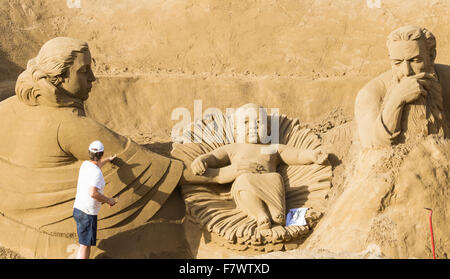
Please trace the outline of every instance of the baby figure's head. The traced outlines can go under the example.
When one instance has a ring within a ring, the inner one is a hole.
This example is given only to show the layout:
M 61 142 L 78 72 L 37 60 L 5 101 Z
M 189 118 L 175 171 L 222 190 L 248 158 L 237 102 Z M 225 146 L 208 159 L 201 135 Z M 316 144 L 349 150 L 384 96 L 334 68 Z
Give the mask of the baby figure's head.
M 268 119 L 267 112 L 262 106 L 252 103 L 248 103 L 238 108 L 235 113 L 235 126 L 236 142 L 241 143 L 248 143 L 252 144 L 265 143 L 263 139 L 268 133 Z

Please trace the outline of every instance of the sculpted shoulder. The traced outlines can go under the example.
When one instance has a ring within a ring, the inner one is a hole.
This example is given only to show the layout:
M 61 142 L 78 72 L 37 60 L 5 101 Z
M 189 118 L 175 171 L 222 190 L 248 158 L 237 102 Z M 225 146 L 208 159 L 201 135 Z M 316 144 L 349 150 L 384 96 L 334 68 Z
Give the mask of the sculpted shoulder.
M 18 103 L 19 102 L 16 96 L 12 96 L 0 102 L 0 114 L 8 113 L 14 105 Z
M 391 70 L 390 70 L 383 73 L 371 80 L 358 92 L 355 103 L 355 112 L 357 115 L 359 111 L 365 111 L 369 107 L 378 108 L 379 104 L 382 102 L 388 88 L 392 79 L 392 74 Z
M 49 107 L 38 105 L 40 106 L 33 106 L 27 105 L 21 102 L 16 96 L 12 96 L 0 102 L 0 117 L 4 118 L 7 117 L 11 119 L 17 119 L 17 117 L 24 119 L 28 119 L 32 120 L 37 117 L 41 119 L 53 119 L 50 121 L 60 122 L 61 120 L 75 118 L 82 116 L 86 116 L 84 110 L 74 107 Z
M 390 70 L 379 75 L 371 80 L 361 89 L 359 93 L 366 92 L 376 92 L 381 94 L 383 96 L 387 89 L 390 85 L 392 78 L 392 71 Z

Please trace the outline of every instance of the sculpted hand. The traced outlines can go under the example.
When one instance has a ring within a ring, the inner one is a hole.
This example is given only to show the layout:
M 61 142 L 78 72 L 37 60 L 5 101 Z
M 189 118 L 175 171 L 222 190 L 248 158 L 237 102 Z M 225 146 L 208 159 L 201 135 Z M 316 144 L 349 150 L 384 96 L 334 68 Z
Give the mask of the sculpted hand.
M 320 150 L 313 150 L 312 153 L 312 159 L 313 163 L 318 164 L 322 164 L 327 160 L 328 156 L 328 154 L 323 151 L 319 149 Z
M 203 175 L 208 167 L 206 162 L 204 161 L 202 156 L 199 156 L 192 162 L 191 167 L 192 171 L 194 175 Z
M 425 73 L 421 73 L 416 75 L 402 78 L 396 87 L 393 89 L 391 98 L 394 98 L 397 103 L 401 104 L 405 104 L 413 102 L 417 100 L 421 96 L 426 96 L 427 92 L 424 86 L 428 83 L 427 79 L 435 79 L 432 75 Z

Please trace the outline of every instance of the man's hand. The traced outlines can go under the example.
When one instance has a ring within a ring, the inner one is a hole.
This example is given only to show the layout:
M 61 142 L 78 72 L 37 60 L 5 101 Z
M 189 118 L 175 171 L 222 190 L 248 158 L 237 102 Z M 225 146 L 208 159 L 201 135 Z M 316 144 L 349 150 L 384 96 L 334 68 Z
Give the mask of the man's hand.
M 113 156 L 101 159 L 98 166 L 101 168 L 109 162 L 111 162 L 118 156 L 116 155 Z
M 117 201 L 119 201 L 114 198 L 108 198 L 108 201 L 107 202 L 109 206 L 110 207 L 114 206 L 117 202 Z
M 199 156 L 192 162 L 191 167 L 192 171 L 194 175 L 203 175 L 208 167 L 207 163 L 203 160 L 203 156 Z
M 402 78 L 396 87 L 392 89 L 392 94 L 389 98 L 393 101 L 395 101 L 398 105 L 402 105 L 414 102 L 422 96 L 427 96 L 427 92 L 426 88 L 431 80 L 435 80 L 435 77 L 433 75 L 426 73 L 421 73 L 416 75 Z
M 108 161 L 111 162 L 118 156 L 115 154 L 112 156 L 107 158 Z

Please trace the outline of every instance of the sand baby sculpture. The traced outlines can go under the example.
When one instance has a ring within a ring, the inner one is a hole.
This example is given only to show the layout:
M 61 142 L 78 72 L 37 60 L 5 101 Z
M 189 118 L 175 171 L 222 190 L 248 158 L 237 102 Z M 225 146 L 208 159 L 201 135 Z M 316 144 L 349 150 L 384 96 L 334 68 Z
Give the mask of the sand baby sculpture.
M 305 236 L 310 229 L 306 226 L 286 226 L 286 217 L 287 209 L 303 207 L 308 199 L 314 200 L 314 195 L 322 202 L 330 185 L 331 169 L 327 163 L 327 154 L 320 149 L 320 141 L 307 129 L 301 129 L 297 120 L 280 117 L 280 136 L 282 140 L 271 150 L 268 144 L 263 144 L 262 135 L 266 135 L 268 124 L 255 116 L 261 107 L 255 104 L 247 104 L 236 110 L 235 117 L 236 124 L 232 129 L 231 120 L 222 116 L 217 116 L 217 125 L 223 119 L 225 124 L 214 127 L 224 127 L 229 132 L 236 128 L 233 138 L 213 138 L 210 128 L 215 125 L 199 123 L 207 136 L 202 143 L 190 143 L 175 145 L 172 155 L 183 160 L 195 176 L 184 174 L 183 191 L 189 214 L 198 222 L 205 225 L 207 229 L 222 238 L 219 242 L 235 249 L 245 249 L 251 246 L 257 250 L 283 249 L 283 243 Z M 231 183 L 231 187 L 205 185 L 209 183 L 227 185 Z M 311 213 L 309 220 L 317 221 L 318 216 Z M 243 129 L 238 128 L 238 119 L 242 119 Z M 188 133 L 187 138 L 193 135 Z
M 66 254 L 66 242 L 56 236 L 70 239 L 70 235 L 74 235 L 76 227 L 71 217 L 76 190 L 78 172 L 81 162 L 88 159 L 87 148 L 92 141 L 100 139 L 104 144 L 108 153 L 117 155 L 117 161 L 103 169 L 106 183 L 105 194 L 111 197 L 120 197 L 120 201 L 113 207 L 103 207 L 98 218 L 98 239 L 105 239 L 118 233 L 139 227 L 153 217 L 169 197 L 177 185 L 183 169 L 182 163 L 156 154 L 142 147 L 125 137 L 121 136 L 85 115 L 83 102 L 87 100 L 95 77 L 91 69 L 91 55 L 87 43 L 70 38 L 57 37 L 44 44 L 36 57 L 30 60 L 25 71 L 18 77 L 16 85 L 16 95 L 0 103 L 0 132 L 4 135 L 0 149 L 0 211 L 18 230 L 10 229 L 9 233 L 0 235 L 0 242 L 7 246 L 9 242 L 19 241 L 27 257 L 61 257 Z
M 342 251 L 361 252 L 369 246 L 375 244 L 385 256 L 397 258 L 417 257 L 421 258 L 430 257 L 431 252 L 427 212 L 424 208 L 433 208 L 436 250 L 441 257 L 445 257 L 450 247 L 448 216 L 450 208 L 449 176 L 450 166 L 449 118 L 450 114 L 450 66 L 435 64 L 436 52 L 436 41 L 434 35 L 427 29 L 415 26 L 405 26 L 395 30 L 388 36 L 387 45 L 392 68 L 369 82 L 358 93 L 355 103 L 355 138 L 353 143 L 351 160 L 347 164 L 347 175 L 343 187 L 344 191 L 328 210 L 326 216 L 308 241 L 307 246 Z

